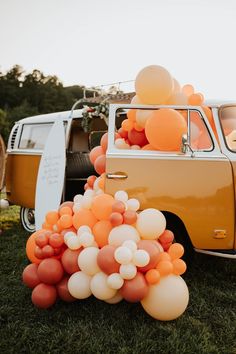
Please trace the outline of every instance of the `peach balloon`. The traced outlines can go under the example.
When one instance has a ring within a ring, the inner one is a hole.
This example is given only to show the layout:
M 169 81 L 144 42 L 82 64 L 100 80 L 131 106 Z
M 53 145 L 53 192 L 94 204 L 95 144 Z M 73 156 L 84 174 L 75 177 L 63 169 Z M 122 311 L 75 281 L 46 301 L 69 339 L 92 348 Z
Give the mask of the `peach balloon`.
M 173 89 L 173 93 L 177 93 L 181 92 L 181 87 L 178 81 L 174 78 L 173 77 L 173 82 L 174 86 Z
M 173 265 L 173 273 L 177 275 L 181 275 L 186 271 L 187 267 L 185 262 L 181 259 L 175 259 L 175 261 L 174 259 L 172 263 Z
M 173 273 L 172 272 L 174 268 L 173 269 L 173 265 L 170 261 L 166 261 L 162 260 L 164 261 L 160 261 L 156 267 L 156 268 L 159 272 L 161 276 L 165 276 L 171 274 L 169 273 Z
M 90 227 L 91 229 L 96 224 L 97 220 L 97 219 L 93 213 L 90 210 L 86 209 L 82 209 L 80 210 L 74 214 L 73 219 L 73 225 L 77 230 L 80 226 L 85 225 L 86 225 Z
M 51 225 L 52 225 L 56 224 L 59 219 L 59 213 L 56 211 L 49 211 L 46 215 L 46 222 Z
M 145 109 L 141 110 L 139 109 L 138 111 L 137 109 L 136 117 L 136 121 L 139 126 L 143 128 L 145 128 L 146 123 L 150 116 L 152 115 L 153 111 L 151 110 L 143 110 Z
M 91 208 L 91 209 L 96 218 L 100 220 L 109 220 L 110 215 L 112 212 L 112 206 L 114 203 L 114 198 L 110 195 L 106 194 L 103 194 L 96 196 L 93 200 Z
M 152 241 L 148 240 L 142 240 L 138 242 L 138 249 L 147 251 L 150 257 L 149 263 L 145 266 L 141 267 L 138 267 L 138 270 L 142 272 L 146 272 L 151 269 L 156 267 L 158 260 L 158 256 L 160 253 L 160 251 L 156 244 Z
M 204 100 L 203 96 L 202 95 L 202 94 L 195 93 L 195 94 L 190 95 L 188 98 L 188 104 L 191 105 L 198 106 L 202 105 L 202 104 Z
M 126 119 L 122 122 L 121 126 L 124 131 L 128 131 L 132 130 L 134 126 L 134 122 L 131 121 L 127 119 Z
M 139 99 L 138 95 L 135 95 L 131 100 L 131 104 L 140 104 L 141 102 L 140 97 Z
M 176 111 L 172 109 L 163 108 L 157 111 L 153 112 L 152 116 L 147 122 L 145 128 L 146 136 L 150 144 L 158 150 L 167 151 L 179 151 L 181 147 L 182 139 L 182 135 L 187 133 L 187 125 L 185 120 L 181 114 Z
M 182 257 L 184 253 L 184 247 L 179 243 L 175 243 L 171 245 L 168 251 L 168 253 L 170 256 L 172 260 L 174 260 Z
M 177 92 L 173 94 L 172 94 L 168 100 L 167 100 L 166 104 L 169 105 L 187 105 L 188 101 L 188 97 L 182 92 Z
M 98 156 L 95 161 L 94 164 L 94 168 L 96 172 L 100 175 L 104 173 L 106 169 L 106 155 L 103 154 L 103 155 Z
M 105 152 L 101 146 L 97 146 L 93 148 L 90 152 L 89 157 L 92 164 L 94 164 L 96 159 L 100 156 L 103 155 L 104 155 Z
M 161 276 L 158 270 L 154 269 L 150 269 L 150 271 L 149 269 L 145 275 L 145 278 L 147 282 L 151 285 L 158 283 L 160 280 Z
M 137 110 L 135 109 L 129 109 L 127 112 L 127 114 L 128 120 L 134 123 L 136 120 L 136 114 Z
M 138 74 L 135 81 L 135 89 L 138 96 L 139 96 L 143 103 L 150 104 L 161 104 L 165 102 L 171 94 L 174 87 L 174 83 L 172 78 L 169 72 L 164 68 L 160 66 L 156 65 L 151 65 L 142 69 Z
M 194 94 L 194 87 L 192 85 L 188 84 L 187 84 L 182 87 L 182 91 L 185 95 L 189 96 L 193 94 Z
M 103 134 L 103 135 L 100 141 L 100 144 L 104 152 L 106 152 L 108 145 L 108 133 L 107 133 Z
M 108 244 L 108 238 L 109 234 L 112 229 L 112 224 L 107 220 L 100 220 L 94 225 L 93 230 L 93 234 L 95 238 L 96 243 L 98 244 L 99 248 L 101 248 Z

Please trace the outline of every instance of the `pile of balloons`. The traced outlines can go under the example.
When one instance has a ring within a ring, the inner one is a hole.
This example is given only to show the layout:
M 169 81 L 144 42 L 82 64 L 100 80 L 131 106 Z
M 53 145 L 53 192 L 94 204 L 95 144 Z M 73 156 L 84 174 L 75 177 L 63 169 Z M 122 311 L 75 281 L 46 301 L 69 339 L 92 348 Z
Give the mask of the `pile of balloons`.
M 114 196 L 104 193 L 103 188 L 103 176 L 98 177 L 90 176 L 87 181 L 88 185 L 84 195 L 76 195 L 73 202 L 64 202 L 57 211 L 47 212 L 42 229 L 31 235 L 27 242 L 26 249 L 27 256 L 32 263 L 23 270 L 23 282 L 32 289 L 32 301 L 38 308 L 47 308 L 53 305 L 58 298 L 68 302 L 78 299 L 85 299 L 92 295 L 111 304 L 115 304 L 124 299 L 130 302 L 136 302 L 140 301 L 145 311 L 155 319 L 164 320 L 172 320 L 178 317 L 185 311 L 189 298 L 188 289 L 181 275 L 186 271 L 186 264 L 181 258 L 184 252 L 182 245 L 173 242 L 175 236 L 171 231 L 166 229 L 166 219 L 160 211 L 150 208 L 139 212 L 140 205 L 138 200 L 133 198 L 129 199 L 128 194 L 124 191 L 117 191 Z

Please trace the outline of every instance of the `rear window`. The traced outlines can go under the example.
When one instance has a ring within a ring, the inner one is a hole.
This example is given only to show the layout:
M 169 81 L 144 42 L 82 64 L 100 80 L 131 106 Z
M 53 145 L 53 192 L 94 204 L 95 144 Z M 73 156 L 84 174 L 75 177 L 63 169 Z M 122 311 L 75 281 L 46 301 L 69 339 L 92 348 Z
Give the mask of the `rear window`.
M 21 136 L 19 144 L 19 148 L 22 149 L 34 149 L 41 150 L 44 148 L 48 135 L 53 124 L 51 123 L 46 123 L 42 124 L 27 124 L 23 125 L 22 133 Z

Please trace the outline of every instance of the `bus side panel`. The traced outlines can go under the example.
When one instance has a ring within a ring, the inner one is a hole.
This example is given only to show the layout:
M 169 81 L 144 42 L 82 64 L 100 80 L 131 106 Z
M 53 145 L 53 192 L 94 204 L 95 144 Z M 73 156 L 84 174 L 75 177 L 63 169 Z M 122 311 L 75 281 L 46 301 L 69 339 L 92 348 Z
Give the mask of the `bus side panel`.
M 13 204 L 18 205 L 29 208 L 34 208 L 37 177 L 38 171 L 41 155 L 34 155 L 12 154 L 8 154 L 7 160 L 6 171 L 6 184 L 7 198 L 9 202 Z

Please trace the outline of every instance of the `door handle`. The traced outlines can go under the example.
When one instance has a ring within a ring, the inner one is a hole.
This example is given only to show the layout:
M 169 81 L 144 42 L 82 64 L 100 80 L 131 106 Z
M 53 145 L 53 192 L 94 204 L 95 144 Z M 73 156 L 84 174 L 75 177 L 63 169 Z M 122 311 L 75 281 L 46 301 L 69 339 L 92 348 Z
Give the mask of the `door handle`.
M 116 172 L 114 173 L 107 173 L 106 176 L 108 179 L 127 179 L 128 177 L 128 175 L 126 173 L 122 172 Z

